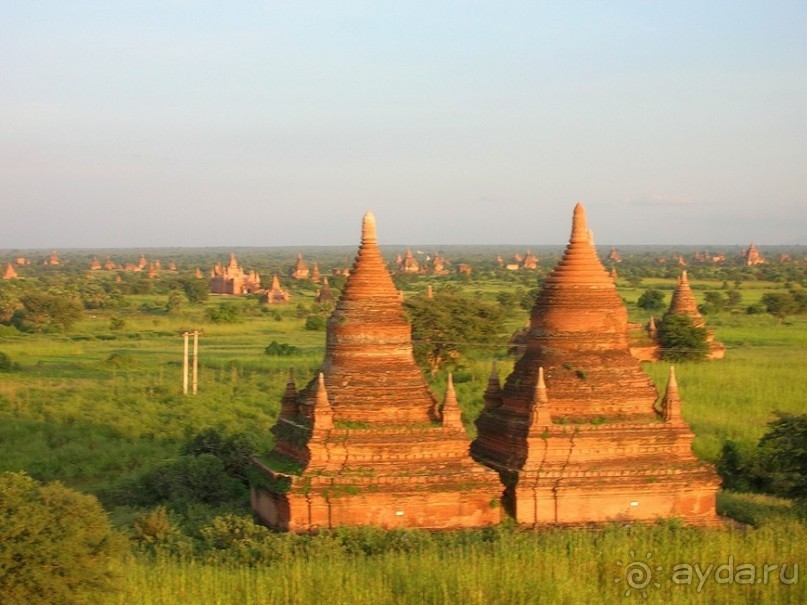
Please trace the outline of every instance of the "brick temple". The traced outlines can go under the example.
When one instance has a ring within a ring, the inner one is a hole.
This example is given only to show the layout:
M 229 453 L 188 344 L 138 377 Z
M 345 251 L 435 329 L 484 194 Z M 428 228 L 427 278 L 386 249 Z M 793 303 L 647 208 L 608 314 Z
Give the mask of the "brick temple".
M 666 393 L 657 408 L 658 391 L 628 350 L 628 314 L 614 283 L 597 256 L 582 204 L 575 207 L 571 237 L 561 261 L 547 278 L 533 308 L 524 353 L 502 387 L 497 375 L 492 376 L 485 395 L 485 408 L 477 419 L 478 435 L 471 450 L 475 459 L 498 472 L 505 487 L 504 507 L 521 525 L 534 526 L 549 524 L 573 524 L 680 517 L 691 523 L 711 523 L 716 520 L 715 501 L 719 481 L 712 466 L 699 462 L 690 450 L 694 436 L 681 415 L 676 379 L 672 370 Z
M 328 321 L 325 358 L 318 375 L 299 391 L 290 378 L 273 431 L 276 447 L 261 461 L 256 461 L 264 479 L 262 486 L 252 486 L 252 507 L 261 520 L 272 527 L 296 532 L 345 525 L 373 525 L 385 528 L 412 527 L 435 529 L 477 527 L 499 523 L 501 512 L 499 501 L 503 489 L 497 474 L 472 460 L 455 393 L 450 378 L 442 405 L 430 390 L 413 358 L 410 325 L 378 245 L 374 218 L 369 212 L 363 219 L 361 247 L 335 309 Z

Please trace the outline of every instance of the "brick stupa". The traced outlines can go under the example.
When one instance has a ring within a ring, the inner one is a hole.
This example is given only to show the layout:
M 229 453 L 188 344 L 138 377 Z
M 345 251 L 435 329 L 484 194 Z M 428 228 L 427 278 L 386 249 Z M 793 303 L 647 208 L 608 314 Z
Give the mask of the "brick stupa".
M 698 309 L 697 302 L 691 288 L 686 270 L 684 270 L 678 278 L 676 287 L 673 293 L 670 305 L 664 317 L 666 317 L 672 314 L 683 314 L 690 317 L 694 326 L 705 329 L 707 336 L 707 342 L 709 350 L 707 355 L 708 359 L 722 359 L 725 355 L 725 347 L 722 343 L 714 341 L 714 331 L 706 327 L 706 322 Z
M 413 358 L 410 325 L 377 243 L 374 217 L 369 213 L 364 216 L 361 247 L 336 307 L 328 322 L 325 358 L 319 375 L 298 393 L 291 379 L 282 400 L 278 421 L 272 430 L 276 438 L 275 448 L 264 461 L 256 462 L 266 479 L 266 485 L 252 489 L 252 507 L 260 519 L 270 526 L 297 532 L 344 525 L 373 525 L 385 528 L 410 527 L 439 529 L 487 526 L 499 522 L 501 486 L 497 474 L 473 461 L 451 380 L 441 409 Z
M 627 312 L 613 282 L 599 260 L 586 225 L 584 208 L 579 203 L 575 208 L 571 239 L 559 264 L 547 278 L 533 308 L 525 352 L 502 388 L 494 375 L 485 394 L 485 407 L 477 421 L 478 436 L 471 448 L 475 459 L 498 471 L 506 488 L 504 505 L 520 524 L 531 526 L 550 524 L 580 524 L 618 520 L 648 520 L 677 516 L 694 523 L 710 523 L 716 521 L 715 502 L 718 480 L 713 468 L 698 461 L 691 452 L 693 435 L 678 411 L 665 415 L 654 407 L 659 393 L 628 350 Z M 681 405 L 673 392 L 668 409 Z M 676 386 L 671 378 L 670 390 Z

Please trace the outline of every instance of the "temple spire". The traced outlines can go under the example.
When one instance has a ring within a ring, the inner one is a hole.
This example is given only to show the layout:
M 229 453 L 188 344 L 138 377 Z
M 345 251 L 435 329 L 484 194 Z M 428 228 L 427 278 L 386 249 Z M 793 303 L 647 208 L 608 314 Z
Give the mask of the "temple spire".
M 442 423 L 444 428 L 455 428 L 464 429 L 461 417 L 461 412 L 456 395 L 453 383 L 453 378 L 452 373 L 448 372 L 447 383 L 445 396 L 441 414 Z
M 497 363 L 494 359 L 492 363 L 492 369 L 488 381 L 488 385 L 484 394 L 484 403 L 485 409 L 495 408 L 501 406 L 501 385 L 498 373 Z
M 363 244 L 373 242 L 371 243 L 377 243 L 376 224 L 375 218 L 372 212 L 369 211 L 365 213 L 363 218 L 362 227 L 361 243 Z
M 330 403 L 325 384 L 324 375 L 321 371 L 318 376 L 317 387 L 313 415 L 314 431 L 329 430 L 333 428 L 333 409 Z
M 546 386 L 544 378 L 544 371 L 543 367 L 539 367 L 538 376 L 533 398 L 530 423 L 530 431 L 533 432 L 537 429 L 542 428 L 551 424 L 551 417 L 549 409 L 549 400 Z
M 572 242 L 580 242 L 589 243 L 589 231 L 587 226 L 585 210 L 582 203 L 578 203 L 574 206 L 572 232 L 570 238 Z
M 289 419 L 297 415 L 298 407 L 297 401 L 298 393 L 296 387 L 293 370 L 290 367 L 289 374 L 284 394 L 281 400 L 280 418 Z
M 681 407 L 681 401 L 679 395 L 678 386 L 674 370 L 674 366 L 670 366 L 669 376 L 665 393 L 661 407 L 662 415 L 664 422 L 682 422 Z

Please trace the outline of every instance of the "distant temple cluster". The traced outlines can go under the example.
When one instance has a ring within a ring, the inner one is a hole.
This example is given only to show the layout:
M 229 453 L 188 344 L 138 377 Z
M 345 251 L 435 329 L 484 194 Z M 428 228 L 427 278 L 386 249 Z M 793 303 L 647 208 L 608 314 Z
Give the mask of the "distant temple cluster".
M 300 390 L 290 377 L 274 428 L 275 448 L 256 463 L 265 480 L 252 487 L 252 506 L 261 521 L 274 528 L 303 532 L 341 525 L 434 528 L 481 527 L 498 523 L 505 512 L 524 526 L 642 520 L 679 517 L 690 523 L 707 524 L 716 522 L 715 497 L 719 482 L 713 467 L 697 460 L 691 450 L 693 435 L 683 417 L 675 374 L 671 368 L 665 394 L 659 402 L 658 391 L 629 351 L 627 312 L 613 281 L 597 256 L 582 205 L 575 207 L 571 238 L 562 259 L 546 280 L 532 312 L 524 353 L 502 386 L 494 370 L 485 395 L 485 408 L 476 420 L 478 435 L 471 445 L 466 435 L 451 375 L 441 402 L 429 389 L 413 359 L 411 329 L 392 279 L 379 251 L 374 216 L 364 216 L 359 253 L 327 327 L 325 358 L 319 372 Z
M 447 275 L 451 273 L 449 267 L 451 263 L 437 251 L 432 255 L 427 255 L 423 262 L 416 259 L 410 247 L 408 248 L 403 256 L 399 254 L 395 261 L 395 266 L 398 273 L 405 274 L 419 274 L 442 275 Z
M 528 249 L 523 256 L 518 252 L 513 255 L 508 263 L 502 256 L 498 256 L 496 260 L 499 267 L 512 271 L 523 270 L 536 270 L 538 267 L 539 259 Z
M 254 270 L 246 273 L 236 259 L 235 255 L 231 253 L 229 261 L 225 266 L 220 263 L 216 263 L 211 271 L 210 278 L 210 292 L 216 294 L 238 295 L 258 292 L 261 288 L 260 275 Z

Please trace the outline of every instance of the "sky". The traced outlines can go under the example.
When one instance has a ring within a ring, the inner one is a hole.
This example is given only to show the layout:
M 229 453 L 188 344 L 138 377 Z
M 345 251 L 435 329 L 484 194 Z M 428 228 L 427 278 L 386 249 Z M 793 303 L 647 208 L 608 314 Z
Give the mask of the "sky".
M 561 244 L 568 240 L 574 203 L 584 203 L 597 244 L 807 245 L 807 3 L 794 1 L 558 2 L 524 1 L 239 1 L 0 0 L 0 248 L 343 245 L 357 243 L 363 212 L 374 211 L 381 244 Z

